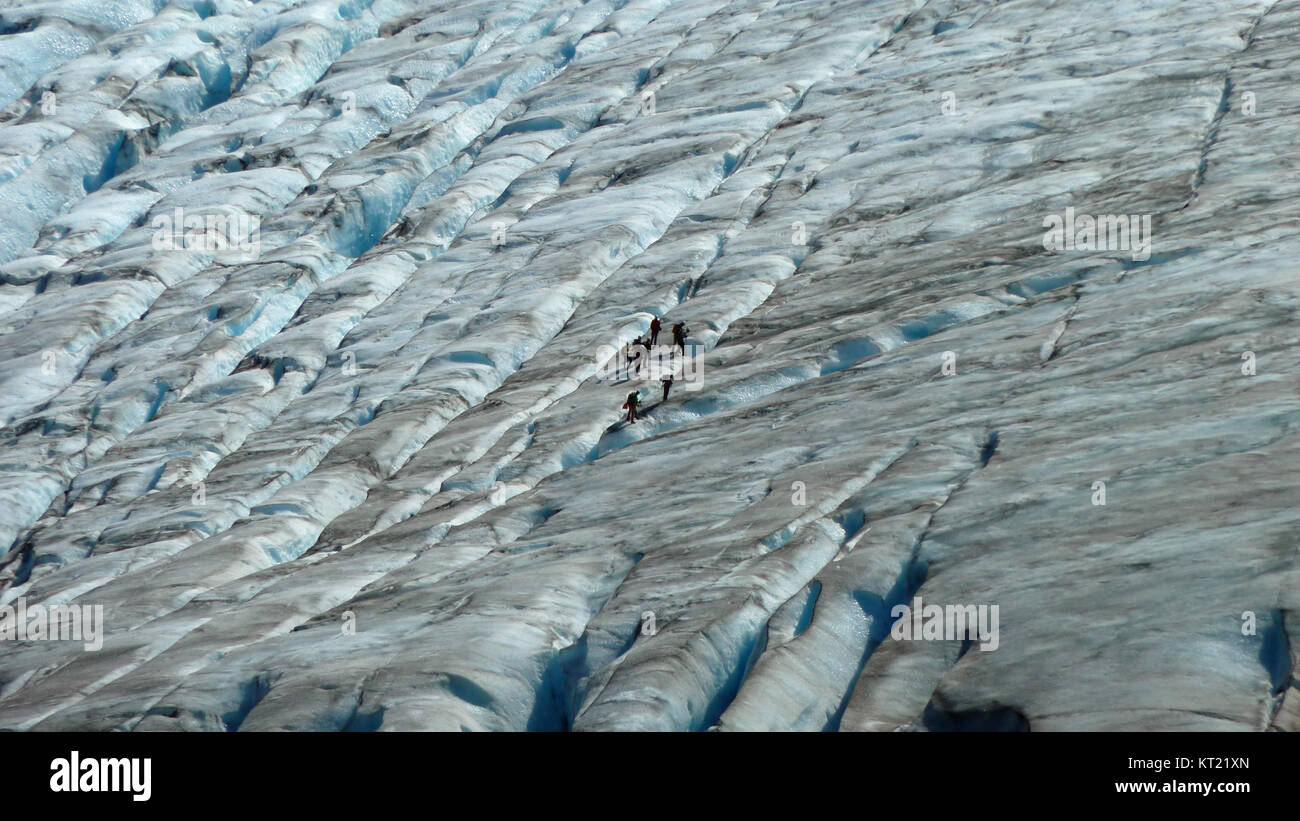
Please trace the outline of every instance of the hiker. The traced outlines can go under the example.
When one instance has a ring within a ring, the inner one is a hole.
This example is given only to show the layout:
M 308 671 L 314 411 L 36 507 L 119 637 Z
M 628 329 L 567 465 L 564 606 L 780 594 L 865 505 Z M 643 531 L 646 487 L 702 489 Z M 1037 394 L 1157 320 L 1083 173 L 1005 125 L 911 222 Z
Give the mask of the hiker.
M 657 339 L 662 327 L 660 319 L 656 316 L 650 324 L 650 346 L 652 347 L 657 344 Z
M 651 350 L 650 343 L 647 338 L 638 337 L 636 343 L 641 349 L 637 356 L 638 367 L 637 370 L 638 374 L 645 372 L 649 365 Z
M 629 393 L 627 399 L 622 407 L 627 410 L 626 421 L 633 424 L 637 422 L 637 409 L 640 403 L 638 390 Z
M 642 355 L 641 351 L 642 341 L 640 336 L 629 342 L 626 348 L 626 356 L 628 364 L 628 378 L 630 379 L 641 370 L 642 364 Z
M 627 378 L 631 379 L 634 365 L 639 356 L 637 349 L 636 350 L 639 339 L 628 343 L 623 350 L 623 359 L 626 366 L 627 374 Z
M 668 399 L 670 390 L 674 380 L 672 374 L 668 374 L 661 378 L 663 392 L 662 401 L 666 401 Z
M 685 341 L 688 331 L 683 322 L 679 322 L 672 325 L 673 341 L 674 347 L 680 347 L 684 355 L 685 352 Z

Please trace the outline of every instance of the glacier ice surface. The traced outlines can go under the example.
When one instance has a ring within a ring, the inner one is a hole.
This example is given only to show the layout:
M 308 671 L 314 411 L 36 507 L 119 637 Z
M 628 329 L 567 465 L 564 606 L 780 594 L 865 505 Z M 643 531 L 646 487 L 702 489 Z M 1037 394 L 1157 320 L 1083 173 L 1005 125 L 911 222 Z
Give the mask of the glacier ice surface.
M 104 644 L 7 639 L 0 653 L 0 728 L 53 730 L 1299 730 L 1296 461 L 1300 219 L 1296 148 L 1300 4 L 1284 0 L 1021 2 L 973 0 L 307 0 L 99 0 L 9 5 L 0 16 L 0 373 L 0 604 L 102 606 Z M 703 371 L 660 404 L 658 381 L 610 380 L 609 357 L 658 318 L 685 323 Z M 1000 641 L 990 652 L 959 638 L 900 642 L 889 634 L 896 608 L 919 595 L 934 603 L 998 606 Z M 1150 256 L 1112 247 L 1044 248 L 1045 217 L 1072 213 L 1150 217 Z M 229 247 L 157 248 L 158 225 L 173 216 L 254 218 L 256 254 Z M 648 400 L 636 426 L 614 426 L 628 390 Z

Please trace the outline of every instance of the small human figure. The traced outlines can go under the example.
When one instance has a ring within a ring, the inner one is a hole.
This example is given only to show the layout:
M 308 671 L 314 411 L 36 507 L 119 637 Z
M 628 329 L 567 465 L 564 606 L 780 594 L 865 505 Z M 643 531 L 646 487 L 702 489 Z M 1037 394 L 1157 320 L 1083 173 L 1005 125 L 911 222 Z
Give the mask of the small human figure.
M 637 354 L 637 370 L 638 374 L 644 373 L 649 366 L 651 350 L 650 343 L 646 338 L 638 337 L 635 344 L 640 349 Z
M 668 374 L 661 378 L 663 392 L 662 401 L 666 401 L 668 399 L 670 390 L 674 380 L 672 375 Z
M 640 371 L 641 363 L 641 341 L 639 337 L 628 343 L 625 350 L 626 354 L 628 378 L 632 378 L 636 372 Z
M 685 353 L 685 342 L 688 331 L 683 322 L 679 322 L 672 325 L 673 341 L 674 347 L 680 347 L 683 354 Z
M 626 420 L 628 423 L 635 424 L 637 420 L 637 409 L 640 403 L 638 390 L 629 393 L 627 399 L 622 407 L 627 410 Z
M 633 372 L 634 366 L 640 354 L 637 348 L 638 339 L 630 342 L 624 347 L 622 358 L 626 367 L 627 378 L 631 379 Z
M 657 339 L 662 327 L 660 319 L 656 316 L 650 324 L 650 346 L 652 347 L 657 344 Z

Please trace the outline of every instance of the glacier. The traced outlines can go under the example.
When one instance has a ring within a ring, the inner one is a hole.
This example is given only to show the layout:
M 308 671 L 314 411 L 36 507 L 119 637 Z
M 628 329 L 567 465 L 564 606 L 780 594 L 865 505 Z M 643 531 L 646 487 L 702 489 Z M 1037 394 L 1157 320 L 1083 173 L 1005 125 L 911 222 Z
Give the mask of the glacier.
M 0 608 L 101 607 L 102 647 L 0 635 L 0 730 L 605 731 L 1300 730 L 1300 483 L 1289 467 L 1300 452 L 1300 282 L 1300 2 L 1137 0 L 111 0 L 7 3 L 0 10 Z M 660 402 L 657 380 L 610 376 L 609 358 L 658 318 L 687 326 L 700 377 Z M 999 607 L 996 649 L 959 637 L 896 641 L 898 610 L 919 595 L 928 603 Z M 159 242 L 159 225 L 236 223 L 254 247 Z M 1044 229 L 1068 209 L 1112 230 L 1052 248 Z M 647 408 L 637 425 L 617 426 L 624 396 L 639 388 Z M 1146 232 L 1147 252 L 1114 243 L 1117 219 Z

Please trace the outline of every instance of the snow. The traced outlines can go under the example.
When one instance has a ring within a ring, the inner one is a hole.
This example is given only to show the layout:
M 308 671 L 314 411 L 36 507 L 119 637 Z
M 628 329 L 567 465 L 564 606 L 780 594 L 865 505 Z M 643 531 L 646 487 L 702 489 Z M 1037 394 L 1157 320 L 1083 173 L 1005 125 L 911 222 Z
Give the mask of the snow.
M 0 56 L 0 476 L 0 602 L 103 605 L 105 646 L 89 653 L 78 642 L 11 642 L 0 654 L 0 728 L 56 730 L 948 730 L 1295 730 L 1296 499 L 1298 331 L 1295 53 L 1300 6 L 1263 0 L 1043 3 L 964 0 L 589 0 L 151 3 L 122 1 L 5 8 Z M 655 402 L 659 383 L 611 382 L 603 356 L 650 327 L 685 322 L 705 364 L 698 392 L 679 384 L 636 425 L 609 432 L 630 389 Z M 930 602 L 1000 607 L 998 649 L 972 652 L 959 641 L 891 641 L 888 613 L 918 592 Z M 1152 216 L 1153 252 L 1045 250 L 1043 218 L 1065 212 Z M 257 216 L 256 258 L 217 248 L 156 249 L 155 217 L 188 214 Z

